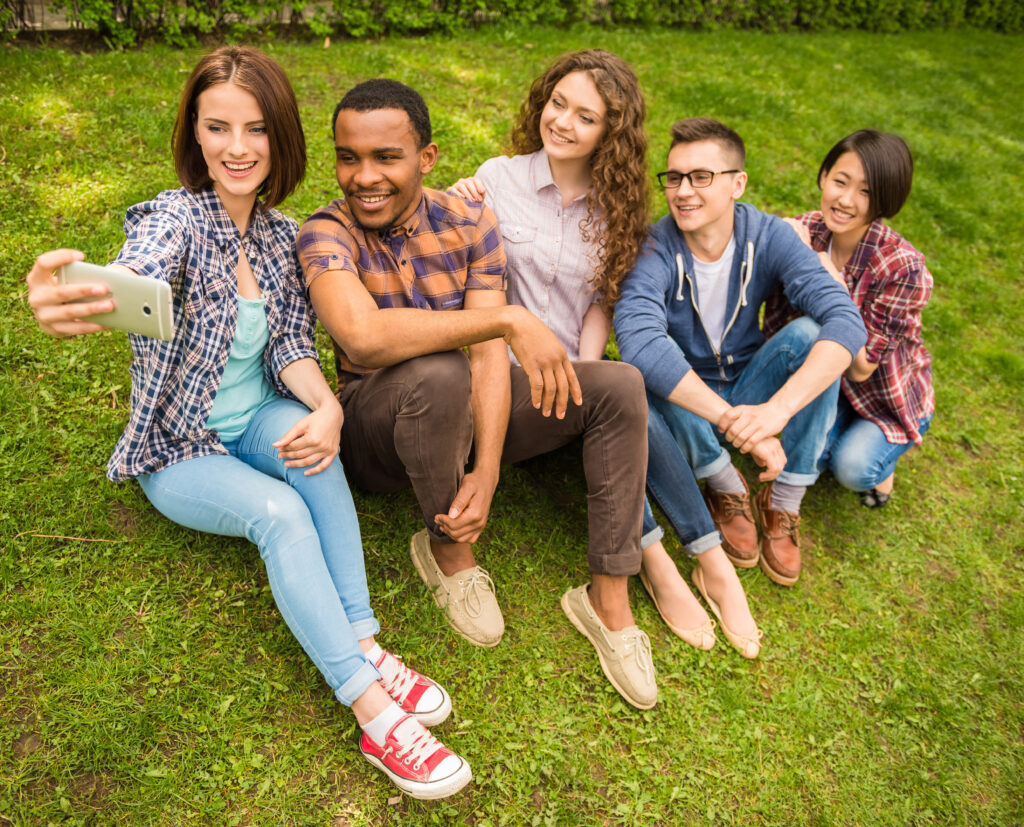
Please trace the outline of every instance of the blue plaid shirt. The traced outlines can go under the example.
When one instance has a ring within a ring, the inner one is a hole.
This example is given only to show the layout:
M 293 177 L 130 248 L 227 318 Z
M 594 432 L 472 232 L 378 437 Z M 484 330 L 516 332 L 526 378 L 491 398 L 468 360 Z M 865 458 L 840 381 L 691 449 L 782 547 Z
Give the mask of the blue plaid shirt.
M 125 221 L 126 242 L 115 261 L 144 277 L 166 280 L 172 286 L 175 332 L 170 342 L 129 334 L 133 355 L 130 419 L 108 463 L 107 474 L 114 482 L 150 473 L 178 462 L 203 455 L 226 452 L 216 433 L 205 427 L 229 354 L 237 322 L 237 291 L 236 268 L 242 246 L 264 297 L 270 336 L 264 355 L 264 372 L 277 394 L 294 398 L 277 377 L 286 365 L 303 358 L 317 359 L 313 336 L 315 319 L 305 297 L 295 253 L 296 222 L 275 210 L 257 210 L 243 238 L 211 188 L 196 192 L 181 189 L 162 192 L 154 199 L 129 208 Z

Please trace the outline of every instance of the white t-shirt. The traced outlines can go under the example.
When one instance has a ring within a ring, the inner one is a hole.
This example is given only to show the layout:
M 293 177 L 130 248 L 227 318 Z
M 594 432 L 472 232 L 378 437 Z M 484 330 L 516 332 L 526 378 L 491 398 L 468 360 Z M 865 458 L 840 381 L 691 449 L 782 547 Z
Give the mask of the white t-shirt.
M 720 348 L 725 328 L 728 306 L 729 282 L 735 249 L 735 238 L 733 235 L 722 255 L 716 262 L 705 262 L 693 257 L 698 306 L 709 338 L 716 349 Z

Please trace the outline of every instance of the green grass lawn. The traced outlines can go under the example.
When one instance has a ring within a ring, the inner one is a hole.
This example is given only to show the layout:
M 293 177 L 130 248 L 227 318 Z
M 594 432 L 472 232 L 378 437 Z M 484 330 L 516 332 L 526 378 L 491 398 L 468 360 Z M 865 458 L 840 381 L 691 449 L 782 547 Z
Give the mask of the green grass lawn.
M 1021 386 L 1024 381 L 1024 195 L 1023 38 L 977 33 L 766 35 L 575 28 L 481 32 L 462 37 L 312 44 L 265 43 L 293 79 L 303 109 L 311 162 L 306 182 L 284 208 L 299 220 L 336 195 L 328 125 L 333 104 L 352 82 L 385 73 L 421 89 L 431 107 L 442 160 L 427 182 L 442 188 L 498 152 L 531 78 L 563 50 L 597 45 L 618 52 L 635 66 L 650 103 L 651 171 L 661 168 L 673 119 L 697 114 L 722 118 L 747 138 L 750 176 L 747 201 L 787 215 L 817 206 L 814 172 L 835 139 L 867 125 L 903 134 L 916 154 L 917 176 L 909 204 L 892 224 L 926 254 L 936 284 L 924 331 L 934 357 L 938 413 L 923 446 L 901 461 L 894 499 L 884 511 L 869 511 L 827 477 L 804 499 L 805 572 L 795 589 L 777 588 L 755 569 L 741 575 L 766 639 L 760 660 L 747 663 L 721 639 L 713 651 L 699 654 L 671 636 L 637 582 L 631 590 L 637 620 L 652 638 L 661 695 L 654 711 L 626 707 L 603 677 L 591 647 L 562 616 L 557 597 L 587 578 L 584 486 L 576 449 L 505 470 L 479 554 L 496 581 L 509 631 L 495 651 L 475 648 L 448 630 L 408 561 L 408 540 L 419 524 L 411 492 L 386 497 L 357 494 L 371 589 L 384 629 L 382 640 L 448 686 L 456 712 L 436 733 L 471 760 L 475 782 L 452 800 L 430 804 L 405 799 L 357 754 L 354 718 L 338 704 L 277 615 L 256 549 L 243 541 L 203 535 L 174 526 L 154 511 L 135 484 L 113 486 L 102 470 L 127 416 L 129 350 L 123 332 L 58 342 L 39 333 L 24 302 L 24 276 L 37 252 L 56 246 L 78 246 L 92 262 L 114 257 L 126 207 L 176 184 L 167 146 L 179 89 L 199 53 L 157 48 L 127 53 L 80 54 L 60 49 L 0 46 L 0 313 L 0 823 L 374 824 L 1021 823 L 1024 819 L 1024 491 Z M 668 545 L 686 571 L 690 567 L 674 539 Z

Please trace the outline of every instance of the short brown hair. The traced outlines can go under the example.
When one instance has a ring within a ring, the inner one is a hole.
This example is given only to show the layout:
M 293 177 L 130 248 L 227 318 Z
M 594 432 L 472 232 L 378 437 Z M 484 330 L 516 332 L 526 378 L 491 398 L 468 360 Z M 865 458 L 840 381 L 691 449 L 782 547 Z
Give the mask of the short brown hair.
M 283 70 L 277 63 L 257 49 L 243 46 L 226 46 L 207 54 L 200 60 L 187 81 L 182 94 L 172 135 L 172 147 L 177 175 L 184 187 L 193 191 L 209 186 L 211 182 L 206 162 L 194 134 L 198 97 L 203 91 L 218 84 L 232 83 L 253 95 L 259 106 L 266 126 L 270 152 L 270 171 L 257 193 L 265 207 L 270 208 L 282 202 L 304 178 L 306 163 L 305 140 L 294 92 Z
M 899 212 L 910 193 L 913 174 L 913 161 L 909 148 L 903 139 L 896 135 L 881 132 L 874 129 L 861 129 L 842 139 L 829 151 L 821 165 L 818 175 L 819 186 L 841 156 L 853 151 L 859 158 L 864 169 L 872 220 L 879 218 L 891 218 Z
M 745 167 L 745 144 L 737 132 L 717 120 L 705 117 L 692 117 L 677 121 L 672 125 L 670 150 L 680 143 L 695 143 L 701 141 L 712 141 L 717 143 L 728 153 L 734 157 L 733 164 L 742 171 Z

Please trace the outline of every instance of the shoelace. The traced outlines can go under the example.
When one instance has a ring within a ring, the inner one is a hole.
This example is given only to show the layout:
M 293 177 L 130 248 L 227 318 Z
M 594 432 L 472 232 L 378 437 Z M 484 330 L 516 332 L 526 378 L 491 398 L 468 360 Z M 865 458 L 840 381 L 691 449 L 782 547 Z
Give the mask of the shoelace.
M 626 646 L 628 652 L 631 647 L 634 652 L 638 667 L 648 680 L 653 680 L 653 663 L 650 640 L 647 634 L 641 630 L 633 632 L 623 633 L 622 639 Z
M 720 494 L 720 500 L 723 516 L 727 518 L 737 515 L 742 515 L 753 521 L 749 497 L 741 494 Z
M 389 652 L 385 652 L 382 667 L 390 657 L 394 662 L 395 674 L 385 679 L 382 674 L 382 683 L 385 689 L 391 697 L 400 706 L 404 705 L 409 694 L 415 686 L 417 681 L 416 677 L 410 669 L 403 663 L 401 658 Z
M 428 730 L 417 723 L 414 719 L 410 718 L 395 729 L 392 738 L 398 748 L 393 750 L 389 744 L 384 753 L 384 757 L 391 751 L 407 765 L 411 764 L 414 770 L 418 770 L 427 759 L 438 749 L 442 747 L 440 743 Z M 406 740 L 411 736 L 411 740 Z
M 480 567 L 476 567 L 471 577 L 465 583 L 465 604 L 467 614 L 471 617 L 479 617 L 482 611 L 482 601 L 479 590 L 484 589 L 493 592 L 494 584 L 488 573 Z

